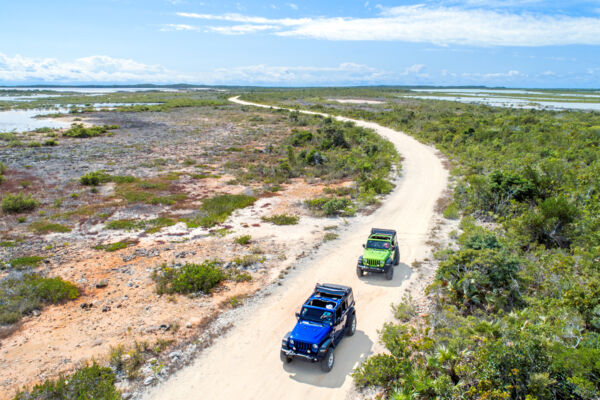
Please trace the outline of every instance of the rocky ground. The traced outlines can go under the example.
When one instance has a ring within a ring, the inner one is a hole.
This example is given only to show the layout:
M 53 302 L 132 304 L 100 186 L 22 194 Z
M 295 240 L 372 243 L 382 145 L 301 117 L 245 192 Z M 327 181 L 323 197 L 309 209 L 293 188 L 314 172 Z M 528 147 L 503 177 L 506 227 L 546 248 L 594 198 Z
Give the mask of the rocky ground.
M 91 359 L 105 360 L 116 345 L 132 346 L 135 341 L 168 349 L 162 354 L 160 371 L 155 368 L 156 360 L 149 360 L 140 370 L 136 382 L 147 383 L 190 359 L 210 342 L 212 336 L 228 327 L 227 319 L 214 319 L 219 314 L 235 315 L 235 308 L 253 294 L 282 278 L 297 260 L 322 243 L 326 233 L 335 231 L 342 221 L 312 217 L 301 201 L 321 194 L 326 183 L 315 180 L 294 179 L 276 192 L 268 191 L 262 182 L 240 185 L 230 167 L 251 154 L 260 156 L 268 144 L 280 141 L 290 128 L 279 114 L 267 111 L 251 115 L 238 105 L 217 108 L 183 108 L 165 112 L 126 113 L 102 112 L 82 115 L 83 122 L 90 125 L 118 125 L 113 134 L 95 138 L 77 139 L 57 137 L 58 147 L 12 147 L 0 144 L 0 159 L 7 165 L 6 180 L 0 187 L 1 194 L 23 192 L 32 195 L 42 203 L 35 212 L 27 214 L 1 214 L 0 241 L 11 242 L 14 247 L 0 247 L 0 261 L 7 263 L 0 273 L 0 278 L 19 273 L 6 266 L 16 257 L 37 255 L 46 258 L 35 271 L 51 276 L 59 276 L 76 284 L 82 295 L 76 300 L 34 311 L 0 339 L 0 399 L 9 399 L 17 389 L 73 369 Z M 151 275 L 155 267 L 163 263 L 173 264 L 218 259 L 233 269 L 232 260 L 245 256 L 254 261 L 238 267 L 253 276 L 250 282 L 228 282 L 210 296 L 157 295 Z M 225 193 L 254 195 L 259 199 L 250 207 L 237 211 L 223 224 L 212 229 L 188 227 L 183 221 L 156 231 L 105 229 L 110 222 L 121 219 L 148 220 L 159 217 L 169 217 L 176 221 L 194 215 L 204 198 Z M 169 181 L 168 195 L 186 194 L 173 204 L 149 204 L 127 201 L 118 196 L 118 185 L 109 182 L 94 189 L 79 184 L 79 177 L 89 171 L 103 170 L 112 175 L 131 175 L 141 179 Z M 284 213 L 298 215 L 301 221 L 297 225 L 277 226 L 263 221 L 261 217 Z M 31 229 L 39 221 L 63 224 L 72 231 L 39 233 Z M 93 249 L 97 245 L 125 241 L 130 247 L 113 252 Z M 252 240 L 246 245 L 234 244 L 234 238 L 249 234 Z M 45 140 L 47 132 L 25 136 L 29 140 Z M 129 390 L 130 382 L 125 378 L 120 384 L 125 393 Z

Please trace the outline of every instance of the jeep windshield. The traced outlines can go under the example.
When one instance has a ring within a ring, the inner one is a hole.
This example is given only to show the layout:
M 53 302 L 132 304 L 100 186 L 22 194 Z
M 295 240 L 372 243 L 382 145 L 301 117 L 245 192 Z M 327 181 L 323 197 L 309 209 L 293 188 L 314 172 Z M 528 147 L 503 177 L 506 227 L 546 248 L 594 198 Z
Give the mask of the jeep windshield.
M 366 248 L 371 249 L 377 249 L 386 250 L 390 249 L 390 244 L 389 242 L 374 240 L 368 240 L 367 243 Z
M 303 307 L 301 313 L 301 318 L 309 321 L 321 323 L 328 323 L 332 321 L 333 314 L 333 310 L 329 310 L 309 307 Z

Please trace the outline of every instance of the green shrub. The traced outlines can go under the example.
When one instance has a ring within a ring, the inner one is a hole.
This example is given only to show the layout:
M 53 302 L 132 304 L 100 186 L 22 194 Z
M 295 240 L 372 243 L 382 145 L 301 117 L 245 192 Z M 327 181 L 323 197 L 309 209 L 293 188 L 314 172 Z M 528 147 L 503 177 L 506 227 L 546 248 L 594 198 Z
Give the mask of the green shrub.
M 309 209 L 320 212 L 326 216 L 346 215 L 350 215 L 354 212 L 351 208 L 352 200 L 348 198 L 322 197 L 320 198 L 311 199 L 305 201 L 305 203 Z
M 186 294 L 199 292 L 208 293 L 227 277 L 220 264 L 214 261 L 206 261 L 201 264 L 190 264 L 188 263 L 181 267 L 168 267 L 164 264 L 153 272 L 152 278 L 156 283 L 156 289 L 158 294 L 169 293 L 177 293 Z
M 7 262 L 15 269 L 22 269 L 30 267 L 36 268 L 46 257 L 34 256 L 26 256 L 12 259 Z
M 101 244 L 92 247 L 96 250 L 104 250 L 108 252 L 112 252 L 127 248 L 132 243 L 127 241 L 120 241 L 111 243 L 103 245 Z
M 5 324 L 11 324 L 19 321 L 22 316 L 36 309 L 40 309 L 44 304 L 55 304 L 60 302 L 77 298 L 79 294 L 77 287 L 72 283 L 65 281 L 60 278 L 46 278 L 36 274 L 26 274 L 19 277 L 9 277 L 0 281 L 0 325 Z
M 66 233 L 71 231 L 70 227 L 60 224 L 56 223 L 52 223 L 45 221 L 35 221 L 30 225 L 30 229 L 39 234 L 45 234 L 53 232 L 58 233 Z
M 251 235 L 243 235 L 234 239 L 234 242 L 241 245 L 246 245 L 250 243 L 251 241 Z
M 5 179 L 5 178 L 3 174 L 5 173 L 7 168 L 6 168 L 5 164 L 0 161 L 0 185 Z
M 111 179 L 110 175 L 103 171 L 96 171 L 90 172 L 85 174 L 80 177 L 80 184 L 87 186 L 96 186 L 110 181 Z
M 279 215 L 274 215 L 267 217 L 263 216 L 261 220 L 272 223 L 276 225 L 293 225 L 298 224 L 299 220 L 299 217 L 295 215 L 281 214 L 277 214 Z
M 324 236 L 323 241 L 329 241 L 337 239 L 340 236 L 336 233 L 332 232 L 327 232 Z
M 459 218 L 460 217 L 459 213 L 459 209 L 456 203 L 455 202 L 451 202 L 446 208 L 443 212 L 443 217 L 447 219 L 455 220 Z
M 20 192 L 17 194 L 6 194 L 2 199 L 2 210 L 7 213 L 11 213 L 30 212 L 34 210 L 40 203 L 30 195 L 26 195 Z
M 89 138 L 93 137 L 102 136 L 107 133 L 111 129 L 118 129 L 118 126 L 113 125 L 109 126 L 107 125 L 99 126 L 95 126 L 88 128 L 84 127 L 84 125 L 75 123 L 76 124 L 72 124 L 71 128 L 63 132 L 62 136 L 66 137 L 77 138 Z
M 237 209 L 248 207 L 256 201 L 255 197 L 244 195 L 220 195 L 204 200 L 200 209 L 203 216 L 187 221 L 188 226 L 193 227 L 201 226 L 207 228 L 211 227 L 217 224 L 222 223 Z
M 145 226 L 144 221 L 133 220 L 127 219 L 122 220 L 116 220 L 110 221 L 106 223 L 106 229 L 117 230 L 133 230 L 144 229 Z
M 62 376 L 55 380 L 48 379 L 41 384 L 37 384 L 30 390 L 17 393 L 13 400 L 79 399 L 110 400 L 121 400 L 121 395 L 114 385 L 116 379 L 114 374 L 110 368 L 106 367 L 101 367 L 94 362 L 92 365 L 81 368 L 71 375 L 66 377 Z

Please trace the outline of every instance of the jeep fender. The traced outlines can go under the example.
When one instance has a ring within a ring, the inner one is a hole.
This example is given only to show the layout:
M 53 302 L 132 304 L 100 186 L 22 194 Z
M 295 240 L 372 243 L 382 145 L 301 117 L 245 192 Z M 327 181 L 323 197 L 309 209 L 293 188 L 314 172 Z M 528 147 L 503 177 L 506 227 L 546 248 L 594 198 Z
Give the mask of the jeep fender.
M 329 347 L 332 347 L 333 342 L 331 337 L 329 337 L 322 343 L 319 349 L 319 355 L 324 355 L 327 351 Z

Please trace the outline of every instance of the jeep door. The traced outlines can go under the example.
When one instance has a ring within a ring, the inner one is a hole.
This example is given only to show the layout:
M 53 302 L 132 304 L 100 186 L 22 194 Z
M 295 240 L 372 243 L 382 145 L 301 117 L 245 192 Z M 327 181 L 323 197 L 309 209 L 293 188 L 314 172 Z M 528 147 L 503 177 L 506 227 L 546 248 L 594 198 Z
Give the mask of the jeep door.
M 334 329 L 336 340 L 338 340 L 343 336 L 346 323 L 347 316 L 347 312 L 346 312 L 342 310 L 342 306 L 340 306 L 336 309 L 335 316 L 335 324 Z

